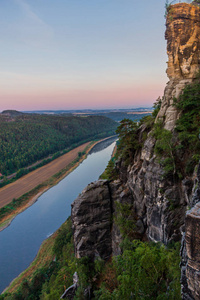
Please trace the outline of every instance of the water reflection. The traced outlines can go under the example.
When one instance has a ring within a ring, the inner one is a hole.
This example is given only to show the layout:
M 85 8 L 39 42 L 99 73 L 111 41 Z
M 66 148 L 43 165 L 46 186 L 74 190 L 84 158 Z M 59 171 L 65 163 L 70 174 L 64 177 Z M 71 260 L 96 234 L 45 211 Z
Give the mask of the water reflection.
M 114 136 L 97 144 L 90 150 L 89 154 L 95 153 L 102 150 L 106 148 L 110 145 L 119 138 L 118 137 L 117 135 L 115 136 Z

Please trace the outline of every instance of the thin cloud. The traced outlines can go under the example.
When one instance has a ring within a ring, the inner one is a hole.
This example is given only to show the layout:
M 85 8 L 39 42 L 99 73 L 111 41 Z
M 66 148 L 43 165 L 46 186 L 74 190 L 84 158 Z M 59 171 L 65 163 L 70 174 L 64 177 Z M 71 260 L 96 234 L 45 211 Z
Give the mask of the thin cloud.
M 18 39 L 26 44 L 37 47 L 43 47 L 48 45 L 52 41 L 54 34 L 53 29 L 40 18 L 33 10 L 30 5 L 23 0 L 14 0 L 14 1 L 18 6 L 20 9 L 23 16 L 14 29 L 14 31 L 16 34 Z
M 28 4 L 23 0 L 14 0 L 21 8 L 28 18 L 35 22 L 37 24 L 41 26 L 46 26 L 44 27 L 48 26 L 47 27 L 49 26 L 35 14 L 31 8 L 29 4 Z

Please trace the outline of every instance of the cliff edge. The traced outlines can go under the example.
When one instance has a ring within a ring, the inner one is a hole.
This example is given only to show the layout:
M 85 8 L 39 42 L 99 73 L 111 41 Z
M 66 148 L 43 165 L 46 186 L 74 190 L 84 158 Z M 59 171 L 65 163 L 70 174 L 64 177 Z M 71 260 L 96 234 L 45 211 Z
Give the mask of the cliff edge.
M 200 299 L 200 260 L 199 256 L 200 240 L 199 236 L 200 216 L 200 193 L 197 187 L 199 180 L 199 169 L 190 166 L 189 173 L 189 159 L 193 154 L 191 149 L 184 148 L 187 143 L 179 133 L 177 126 L 177 121 L 183 113 L 174 101 L 179 99 L 185 87 L 196 82 L 200 65 L 200 7 L 190 4 L 181 3 L 169 6 L 166 21 L 166 33 L 168 61 L 167 74 L 169 78 L 161 103 L 161 107 L 154 122 L 150 124 L 145 121 L 134 133 L 137 137 L 138 147 L 136 147 L 136 140 L 132 140 L 132 148 L 128 147 L 129 161 L 119 154 L 115 164 L 114 171 L 117 175 L 117 179 L 109 181 L 98 181 L 87 188 L 83 192 L 75 201 L 72 207 L 72 218 L 74 233 L 75 252 L 78 258 L 87 255 L 93 259 L 97 256 L 106 259 L 121 252 L 120 244 L 123 238 L 118 219 L 120 208 L 124 207 L 129 208 L 124 217 L 129 220 L 129 224 L 133 224 L 131 232 L 126 233 L 134 238 L 168 244 L 175 241 L 180 241 L 183 234 L 182 249 L 182 291 L 183 299 Z M 187 210 L 194 206 L 191 210 Z
M 184 87 L 195 79 L 197 72 L 198 74 L 200 63 L 200 10 L 198 6 L 184 3 L 180 3 L 169 6 L 166 21 L 166 28 L 165 37 L 167 41 L 168 66 L 166 71 L 170 81 L 168 82 L 164 92 L 164 95 L 160 110 L 156 119 L 160 119 L 164 120 L 164 125 L 166 129 L 173 130 L 178 116 L 178 111 L 173 105 L 173 101 L 174 97 L 178 99 Z

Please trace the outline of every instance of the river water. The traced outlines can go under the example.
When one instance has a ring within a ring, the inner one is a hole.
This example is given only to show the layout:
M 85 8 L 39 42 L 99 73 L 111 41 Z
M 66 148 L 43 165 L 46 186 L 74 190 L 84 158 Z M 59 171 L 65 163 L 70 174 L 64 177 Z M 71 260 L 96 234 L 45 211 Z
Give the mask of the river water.
M 37 202 L 20 214 L 14 219 L 9 227 L 0 232 L 0 294 L 9 285 L 12 280 L 28 267 L 35 257 L 42 242 L 49 236 L 58 229 L 71 213 L 71 204 L 86 186 L 89 183 L 98 179 L 100 174 L 103 172 L 110 158 L 115 145 L 112 138 L 111 140 L 99 143 L 92 150 L 85 160 L 71 173 L 56 185 L 40 196 Z

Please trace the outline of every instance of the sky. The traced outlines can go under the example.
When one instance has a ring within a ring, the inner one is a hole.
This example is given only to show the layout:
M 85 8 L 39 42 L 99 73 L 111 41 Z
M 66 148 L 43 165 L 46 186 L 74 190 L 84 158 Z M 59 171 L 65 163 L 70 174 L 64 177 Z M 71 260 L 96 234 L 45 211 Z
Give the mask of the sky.
M 166 73 L 167 62 L 165 34 L 165 0 L 30 0 L 0 0 L 0 110 L 13 109 L 22 111 L 27 110 L 41 110 L 122 108 L 151 107 L 157 98 L 163 95 L 164 89 L 168 79 Z

